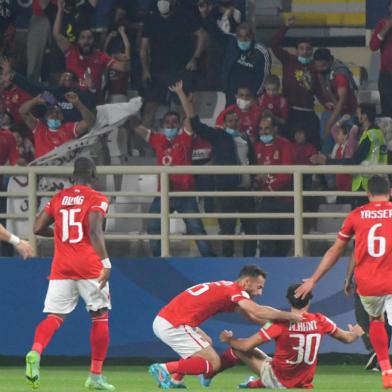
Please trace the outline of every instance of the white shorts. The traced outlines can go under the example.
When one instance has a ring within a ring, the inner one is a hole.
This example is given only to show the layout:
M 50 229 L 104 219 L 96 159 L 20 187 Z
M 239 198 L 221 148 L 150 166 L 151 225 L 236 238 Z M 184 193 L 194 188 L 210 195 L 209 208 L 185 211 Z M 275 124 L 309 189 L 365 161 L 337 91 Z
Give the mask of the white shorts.
M 261 381 L 265 388 L 278 389 L 287 389 L 280 382 L 274 373 L 272 368 L 271 363 L 272 358 L 267 358 L 263 363 L 260 370 L 260 375 Z
M 385 295 L 383 296 L 360 296 L 360 298 L 364 308 L 369 315 L 373 317 L 378 317 L 385 312 L 387 313 L 388 321 L 391 326 L 392 324 L 392 295 Z
M 45 300 L 44 313 L 68 314 L 72 312 L 78 304 L 79 296 L 82 297 L 86 305 L 86 311 L 98 311 L 99 309 L 106 308 L 111 309 L 110 295 L 108 282 L 102 290 L 99 290 L 99 286 L 98 279 L 87 279 L 85 280 L 50 280 Z
M 176 353 L 184 359 L 190 357 L 199 351 L 210 346 L 210 344 L 198 333 L 196 329 L 187 325 L 180 325 L 179 327 L 175 327 L 165 319 L 159 316 L 154 319 L 153 326 L 153 330 L 156 336 L 166 344 L 172 348 Z

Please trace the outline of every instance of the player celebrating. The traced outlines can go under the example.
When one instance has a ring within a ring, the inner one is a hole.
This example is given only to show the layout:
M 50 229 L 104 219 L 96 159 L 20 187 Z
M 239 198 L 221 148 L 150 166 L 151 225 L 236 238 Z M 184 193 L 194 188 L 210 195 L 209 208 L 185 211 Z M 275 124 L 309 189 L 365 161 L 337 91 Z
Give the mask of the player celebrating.
M 250 377 L 248 381 L 239 385 L 240 388 L 272 388 L 276 389 L 297 388 L 313 388 L 312 383 L 316 368 L 321 339 L 326 334 L 344 343 L 352 343 L 365 333 L 359 325 L 349 326 L 349 331 L 342 330 L 326 317 L 319 313 L 309 313 L 309 304 L 312 297 L 311 291 L 302 299 L 296 298 L 295 291 L 301 284 L 289 285 L 286 296 L 291 306 L 291 311 L 304 317 L 302 321 L 295 323 L 286 321 L 267 323 L 257 334 L 245 339 L 236 339 L 231 331 L 223 331 L 220 335 L 220 340 L 230 345 L 234 350 L 233 355 L 235 355 L 257 374 L 261 374 L 259 378 Z M 256 347 L 272 340 L 276 342 L 275 354 L 273 358 L 267 356 L 261 351 Z
M 198 326 L 203 322 L 218 313 L 238 311 L 248 318 L 260 324 L 270 320 L 283 319 L 300 321 L 302 317 L 297 314 L 281 311 L 268 307 L 260 306 L 250 299 L 261 294 L 267 274 L 257 265 L 246 265 L 241 269 L 237 282 L 221 281 L 199 284 L 188 289 L 178 295 L 162 308 L 153 322 L 154 334 L 183 358 L 178 361 L 151 365 L 149 371 L 161 388 L 165 389 L 185 387 L 182 381 L 183 375 L 205 375 L 202 379 L 203 385 L 207 386 L 209 379 L 220 369 L 230 367 L 237 361 L 229 350 L 220 357 L 211 346 L 211 341 Z M 169 376 L 173 374 L 173 381 Z
M 392 320 L 392 263 L 390 259 L 392 251 L 392 204 L 389 200 L 390 196 L 390 184 L 387 176 L 375 175 L 368 180 L 368 191 L 369 203 L 353 210 L 346 218 L 335 242 L 326 253 L 311 278 L 305 280 L 297 291 L 296 295 L 303 298 L 312 290 L 321 278 L 338 260 L 343 253 L 350 239 L 355 235 L 355 246 L 354 251 L 356 263 L 354 273 L 357 286 L 357 292 L 366 311 L 370 315 L 369 337 L 375 352 L 382 371 L 382 377 L 384 388 L 392 389 L 392 373 L 388 349 L 388 337 L 384 325 L 383 311 L 387 312 L 388 320 Z
M 107 383 L 102 374 L 102 368 L 106 355 L 109 343 L 108 312 L 111 307 L 108 283 L 111 269 L 111 264 L 106 250 L 102 227 L 104 218 L 108 209 L 108 200 L 106 196 L 93 190 L 91 186 L 96 179 L 96 171 L 95 164 L 89 158 L 79 158 L 75 161 L 73 177 L 76 185 L 59 192 L 54 196 L 37 218 L 34 225 L 34 233 L 46 236 L 54 236 L 55 250 L 49 280 L 50 280 L 45 302 L 44 312 L 49 314 L 36 328 L 32 349 L 26 356 L 26 378 L 34 389 L 39 386 L 39 367 L 41 354 L 50 341 L 55 332 L 62 324 L 67 315 L 73 311 L 81 295 L 92 318 L 92 324 L 90 337 L 92 357 L 90 374 L 86 381 L 85 386 L 90 389 L 114 391 L 114 386 Z M 54 231 L 50 226 L 54 221 Z
M 0 224 L 0 240 L 2 241 L 6 241 L 12 244 L 21 256 L 25 259 L 29 257 L 32 257 L 33 253 L 32 248 L 29 242 L 21 239 L 7 230 L 6 230 L 4 226 Z

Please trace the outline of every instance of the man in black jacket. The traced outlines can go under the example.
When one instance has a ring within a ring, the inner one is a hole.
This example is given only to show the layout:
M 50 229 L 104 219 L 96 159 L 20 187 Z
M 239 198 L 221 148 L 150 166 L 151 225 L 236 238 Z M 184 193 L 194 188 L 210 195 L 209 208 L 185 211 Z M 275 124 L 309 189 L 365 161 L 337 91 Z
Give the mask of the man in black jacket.
M 201 122 L 198 116 L 195 112 L 192 102 L 186 97 L 182 90 L 178 94 L 185 113 L 190 122 L 192 129 L 195 133 L 209 142 L 212 146 L 212 161 L 217 165 L 250 165 L 256 163 L 253 147 L 250 140 L 247 136 L 240 133 L 240 124 L 238 114 L 234 112 L 228 111 L 224 118 L 224 130 L 212 128 Z M 245 213 L 251 213 L 255 211 L 255 201 L 253 197 L 238 197 L 219 197 L 217 201 L 217 207 L 219 212 L 226 213 L 232 213 L 236 212 Z M 251 175 L 230 174 L 216 176 L 215 183 L 216 189 L 220 191 L 249 191 L 251 186 Z M 235 234 L 237 218 L 225 218 L 218 220 L 221 234 L 226 235 L 231 235 Z M 245 240 L 243 247 L 243 256 L 248 257 L 255 257 L 257 241 L 253 240 Z M 257 232 L 255 220 L 243 218 L 241 221 L 242 228 L 246 234 L 254 235 Z M 222 252 L 224 257 L 230 257 L 234 255 L 234 242 L 230 240 L 224 240 L 222 243 Z

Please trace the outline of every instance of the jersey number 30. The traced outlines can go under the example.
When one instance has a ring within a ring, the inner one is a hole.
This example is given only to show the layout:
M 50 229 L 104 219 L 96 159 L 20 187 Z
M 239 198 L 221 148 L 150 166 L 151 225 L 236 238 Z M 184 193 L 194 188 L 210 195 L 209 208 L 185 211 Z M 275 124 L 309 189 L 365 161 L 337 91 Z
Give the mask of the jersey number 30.
M 76 222 L 76 214 L 82 211 L 79 209 L 69 209 L 71 210 L 64 209 L 60 209 L 60 213 L 62 214 L 62 242 L 77 243 L 81 241 L 83 237 L 83 227 L 81 222 Z M 73 227 L 77 229 L 77 238 L 70 238 L 70 228 Z
M 289 337 L 291 338 L 298 339 L 298 346 L 291 347 L 297 352 L 297 358 L 293 361 L 287 360 L 287 363 L 294 365 L 300 363 L 304 363 L 308 365 L 312 365 L 316 360 L 321 340 L 321 334 L 310 334 L 306 335 L 302 334 L 290 334 Z

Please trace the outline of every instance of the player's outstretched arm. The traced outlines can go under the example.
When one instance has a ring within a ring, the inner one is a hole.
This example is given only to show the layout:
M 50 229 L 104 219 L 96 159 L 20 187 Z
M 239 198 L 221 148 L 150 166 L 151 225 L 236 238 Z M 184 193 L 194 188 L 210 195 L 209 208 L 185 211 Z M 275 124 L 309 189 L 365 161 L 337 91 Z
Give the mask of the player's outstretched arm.
M 313 275 L 309 279 L 304 279 L 304 283 L 296 290 L 296 298 L 303 298 L 314 288 L 316 284 L 336 263 L 340 257 L 343 253 L 347 245 L 347 242 L 337 239 L 335 243 L 331 246 L 325 254 Z
M 357 324 L 353 326 L 350 323 L 348 326 L 348 331 L 338 328 L 334 335 L 332 335 L 332 337 L 344 343 L 349 344 L 354 342 L 359 338 L 365 333 L 361 326 Z
M 241 312 L 245 312 L 250 318 L 255 319 L 261 324 L 263 324 L 268 320 L 287 320 L 297 322 L 303 320 L 301 315 L 290 312 L 281 311 L 267 306 L 261 306 L 250 300 L 243 300 L 238 302 L 238 306 L 241 308 Z
M 235 338 L 232 331 L 225 330 L 220 333 L 219 339 L 220 337 L 221 342 L 226 343 L 236 350 L 244 352 L 247 352 L 265 342 L 263 339 L 258 333 L 254 335 L 244 339 L 239 339 Z
M 0 240 L 10 242 L 24 259 L 28 258 L 33 256 L 33 251 L 31 246 L 29 242 L 27 241 L 21 240 L 20 238 L 13 234 L 8 231 L 4 226 L 0 224 Z
M 109 279 L 111 270 L 111 265 L 106 248 L 103 229 L 103 222 L 104 216 L 99 212 L 95 212 L 90 212 L 88 217 L 90 230 L 89 234 L 91 243 L 95 251 L 98 256 L 102 260 L 103 268 L 100 275 L 98 279 L 100 284 L 100 290 L 105 286 Z

